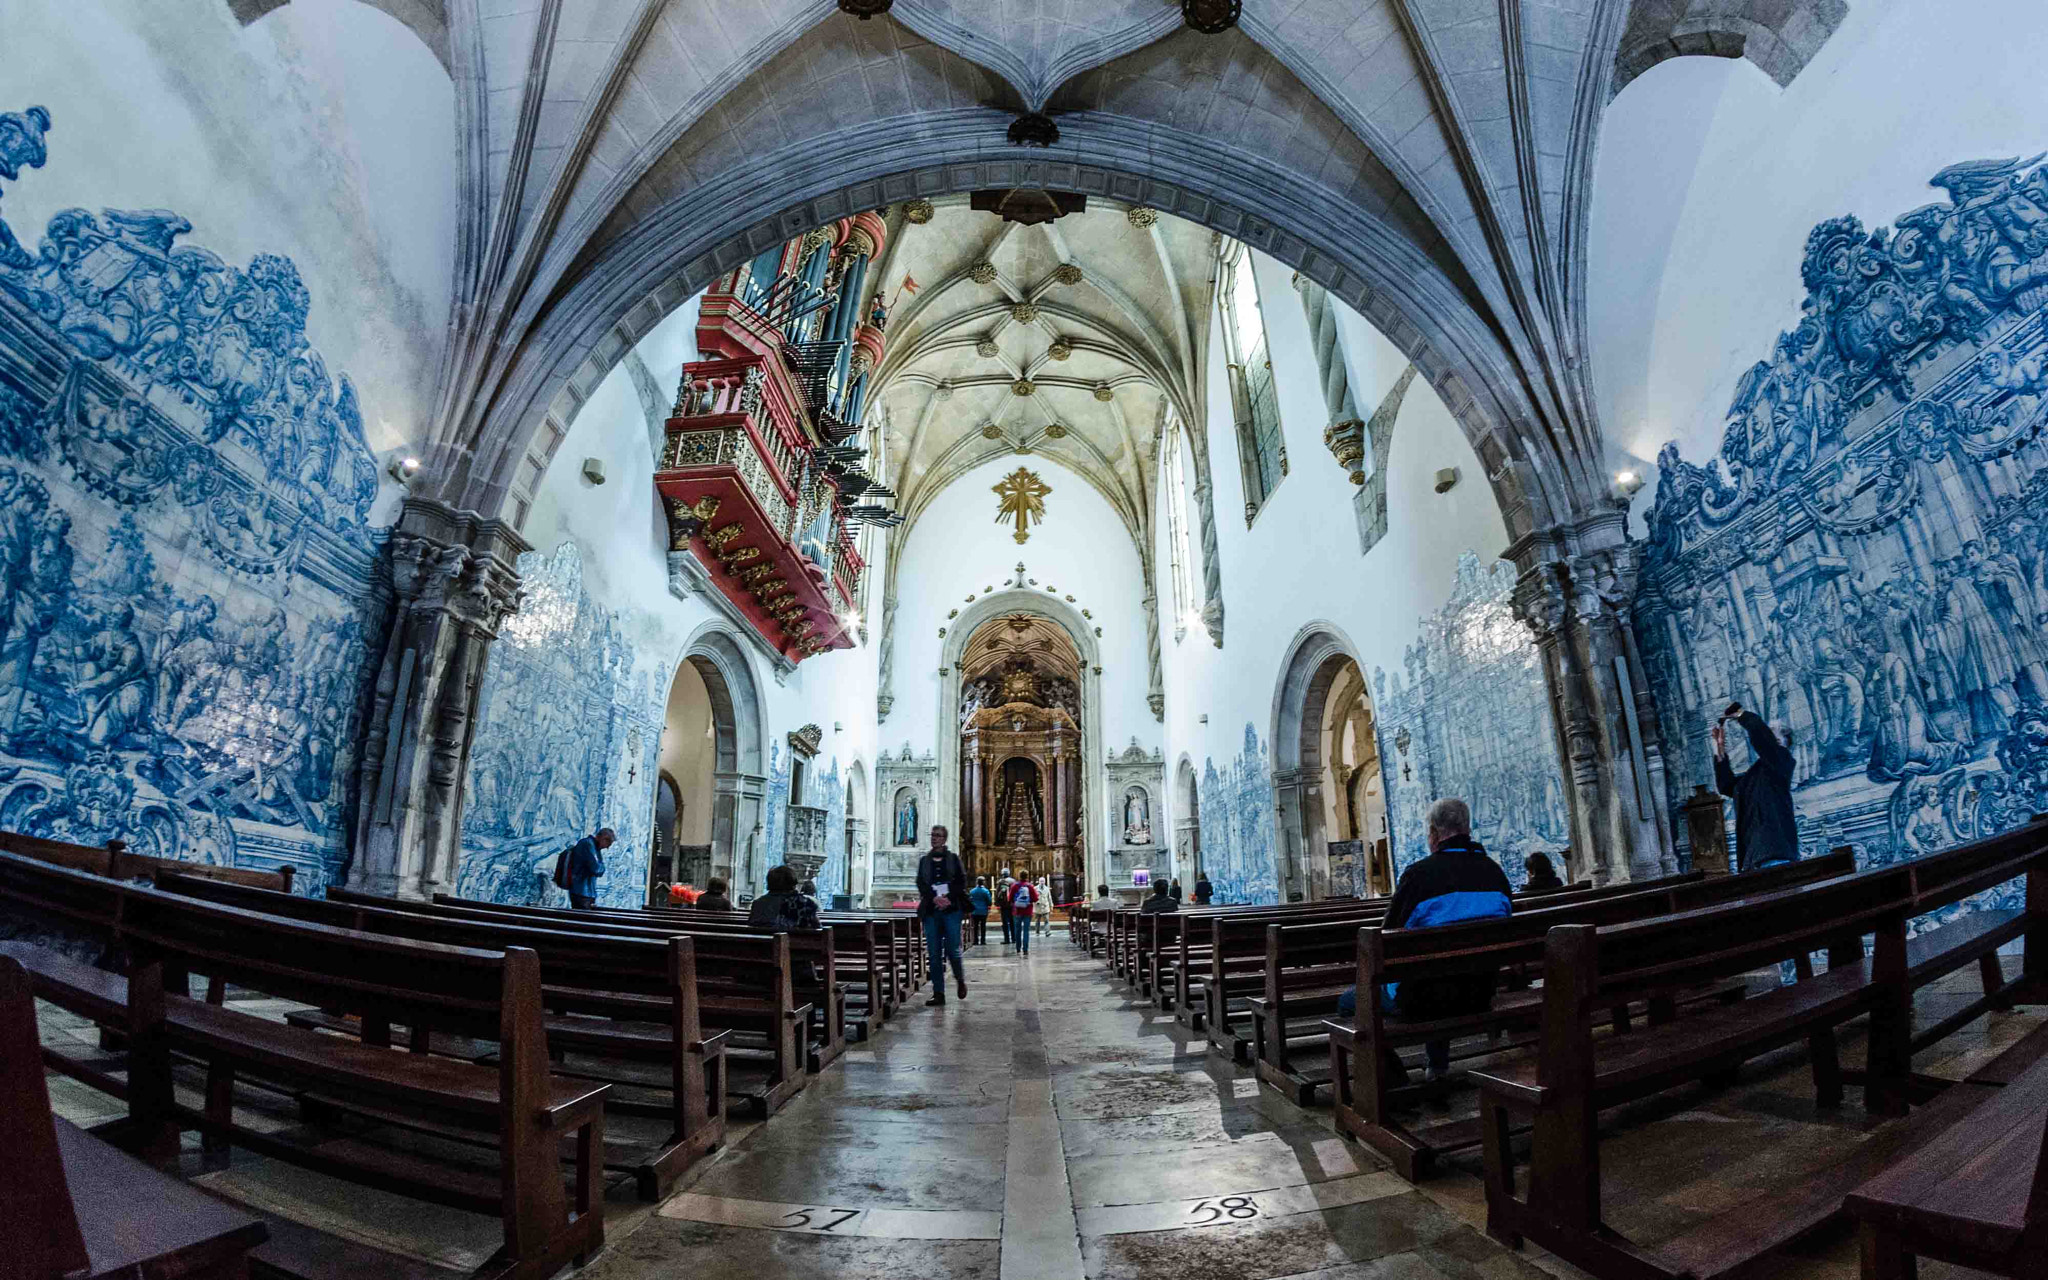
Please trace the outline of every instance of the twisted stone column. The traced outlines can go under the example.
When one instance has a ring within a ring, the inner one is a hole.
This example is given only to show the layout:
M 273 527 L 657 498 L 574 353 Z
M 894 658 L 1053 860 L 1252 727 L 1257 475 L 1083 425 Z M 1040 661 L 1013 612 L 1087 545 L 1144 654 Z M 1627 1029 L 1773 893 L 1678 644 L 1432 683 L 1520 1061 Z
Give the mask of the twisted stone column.
M 491 643 L 523 598 L 514 562 L 529 546 L 508 524 L 420 498 L 409 498 L 391 538 L 392 616 L 363 742 L 361 799 L 348 886 L 372 893 L 424 898 L 453 885 L 458 868 L 464 790 L 480 687 Z
M 1528 535 L 1508 549 L 1522 570 L 1514 592 L 1514 608 L 1538 641 L 1551 701 L 1556 748 L 1563 763 L 1572 835 L 1571 870 L 1601 884 L 1654 877 L 1676 872 L 1658 714 L 1630 618 L 1640 567 L 1642 545 L 1627 538 L 1625 509 L 1617 507 L 1576 523 Z

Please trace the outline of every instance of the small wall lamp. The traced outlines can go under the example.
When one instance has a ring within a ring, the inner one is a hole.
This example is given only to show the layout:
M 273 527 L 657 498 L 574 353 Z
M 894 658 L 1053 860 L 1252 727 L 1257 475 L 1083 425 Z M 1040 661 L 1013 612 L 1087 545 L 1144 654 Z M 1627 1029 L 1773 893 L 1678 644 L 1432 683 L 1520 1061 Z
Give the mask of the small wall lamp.
M 1614 475 L 1614 493 L 1624 501 L 1631 499 L 1643 486 L 1644 480 L 1640 473 L 1632 469 L 1623 469 Z
M 422 463 L 418 457 L 407 454 L 397 454 L 392 457 L 387 466 L 388 473 L 401 485 L 409 485 L 420 469 Z

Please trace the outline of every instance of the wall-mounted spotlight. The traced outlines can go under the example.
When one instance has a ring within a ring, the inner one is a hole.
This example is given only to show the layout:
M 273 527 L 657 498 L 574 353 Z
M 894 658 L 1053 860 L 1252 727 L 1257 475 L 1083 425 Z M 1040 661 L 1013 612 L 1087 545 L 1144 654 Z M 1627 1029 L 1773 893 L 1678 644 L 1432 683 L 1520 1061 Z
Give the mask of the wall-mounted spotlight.
M 1628 501 L 1643 487 L 1644 481 L 1640 473 L 1632 469 L 1627 469 L 1616 472 L 1614 478 L 1614 492 L 1621 500 Z
M 387 469 L 392 478 L 402 485 L 409 485 L 421 468 L 421 461 L 418 457 L 407 454 L 397 454 L 392 457 L 387 465 Z
M 593 485 L 601 485 L 605 483 L 606 478 L 604 466 L 601 459 L 594 457 L 589 457 L 583 460 L 581 471 L 584 478 Z
M 1434 491 L 1439 494 L 1446 493 L 1458 483 L 1460 476 L 1458 467 L 1449 467 L 1438 470 L 1435 475 Z

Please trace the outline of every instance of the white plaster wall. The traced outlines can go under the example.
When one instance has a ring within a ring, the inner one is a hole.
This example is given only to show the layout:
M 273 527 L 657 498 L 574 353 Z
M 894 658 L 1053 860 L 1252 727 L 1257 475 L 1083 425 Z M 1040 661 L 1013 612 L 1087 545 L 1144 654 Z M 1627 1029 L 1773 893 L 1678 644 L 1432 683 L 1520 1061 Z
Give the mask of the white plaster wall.
M 1893 0 L 1850 6 L 1848 17 L 1808 67 L 1783 91 L 1746 61 L 1676 58 L 1651 69 L 1618 94 L 1603 122 L 1593 201 L 1587 301 L 1592 364 L 1609 448 L 1650 475 L 1635 507 L 1639 515 L 1654 494 L 1653 458 L 1665 440 L 1677 439 L 1687 460 L 1700 462 L 1719 446 L 1722 424 L 1738 379 L 1800 315 L 1800 259 L 1808 231 L 1823 219 L 1852 213 L 1872 228 L 1944 196 L 1926 180 L 1951 162 L 2036 154 L 2048 146 L 2042 124 L 2041 64 L 2048 32 L 2038 0 Z
M 3 211 L 18 237 L 33 251 L 50 216 L 68 207 L 172 210 L 194 224 L 181 243 L 207 248 L 239 267 L 260 251 L 292 258 L 312 295 L 308 337 L 336 373 L 356 382 L 370 446 L 379 451 L 424 438 L 451 294 L 457 202 L 454 97 L 448 75 L 418 38 L 390 16 L 352 0 L 300 0 L 243 29 L 222 3 L 131 3 L 114 0 L 28 1 L 6 5 L 7 89 L 0 110 L 46 105 L 52 115 L 47 165 L 8 185 Z
M 1369 683 L 1376 665 L 1397 672 L 1422 615 L 1440 607 L 1452 590 L 1459 554 L 1468 549 L 1491 561 L 1507 544 L 1505 528 L 1471 447 L 1435 392 L 1419 377 L 1409 387 L 1389 448 L 1389 533 L 1361 559 L 1349 481 L 1321 441 L 1328 416 L 1316 374 L 1305 316 L 1288 268 L 1254 251 L 1290 469 L 1249 531 L 1243 522 L 1243 485 L 1221 346 L 1211 342 L 1208 373 L 1209 436 L 1226 618 L 1225 646 L 1217 650 L 1198 624 L 1176 643 L 1169 625 L 1162 637 L 1167 688 L 1167 774 L 1185 753 L 1200 779 L 1209 760 L 1222 772 L 1243 750 L 1247 723 L 1271 752 L 1275 694 L 1290 647 L 1304 624 L 1328 622 L 1354 646 Z M 1338 305 L 1360 415 L 1369 417 L 1407 362 L 1366 320 Z M 1435 471 L 1455 465 L 1463 478 L 1447 495 L 1433 493 Z M 1166 521 L 1160 519 L 1156 562 L 1167 565 Z M 1548 727 L 1534 726 L 1531 749 L 1548 750 Z M 1196 563 L 1191 574 L 1200 589 L 1199 535 L 1191 537 Z M 1180 812 L 1185 799 L 1175 794 L 1170 811 Z
M 722 617 L 706 600 L 678 598 L 668 590 L 667 529 L 652 481 L 654 469 L 646 412 L 623 363 L 604 379 L 581 408 L 540 487 L 523 533 L 538 551 L 551 552 L 565 539 L 575 539 L 583 555 L 586 585 L 595 600 L 618 613 L 633 644 L 639 669 L 652 672 L 658 689 L 667 690 L 692 636 Z M 876 638 L 807 660 L 779 684 L 765 655 L 749 646 L 747 658 L 761 693 L 765 716 L 764 771 L 788 773 L 788 733 L 814 722 L 825 736 L 811 775 L 815 783 L 835 760 L 842 779 L 859 760 L 871 779 L 875 748 Z M 695 298 L 652 330 L 636 348 L 668 402 L 672 398 L 682 364 L 699 357 L 693 333 L 699 300 Z M 607 482 L 595 486 L 582 476 L 582 461 L 593 456 L 602 462 Z M 655 779 L 647 779 L 644 802 L 652 809 Z M 760 884 L 744 883 L 735 892 L 759 893 Z M 811 803 L 820 803 L 823 791 L 813 785 Z M 740 832 L 742 857 L 748 832 Z
M 922 516 L 902 550 L 893 672 L 895 702 L 882 739 L 895 750 L 906 740 L 919 752 L 938 749 L 940 731 L 958 732 L 951 715 L 941 721 L 939 703 L 940 628 L 951 626 L 950 611 L 967 609 L 967 597 L 1004 587 L 1021 559 L 1041 591 L 1050 584 L 1093 615 L 1088 624 L 1101 628 L 1103 744 L 1092 744 L 1091 768 L 1101 770 L 1101 753 L 1108 747 L 1123 749 L 1134 736 L 1148 749 L 1159 745 L 1159 726 L 1146 703 L 1149 681 L 1142 568 L 1126 528 L 1105 499 L 1078 476 L 1045 457 L 1012 454 L 968 472 L 942 492 Z M 1026 544 L 1015 543 L 1011 524 L 997 524 L 993 486 L 1021 464 L 1034 470 L 1050 487 L 1044 523 L 1034 527 Z M 941 797 L 938 806 L 953 821 L 953 797 Z

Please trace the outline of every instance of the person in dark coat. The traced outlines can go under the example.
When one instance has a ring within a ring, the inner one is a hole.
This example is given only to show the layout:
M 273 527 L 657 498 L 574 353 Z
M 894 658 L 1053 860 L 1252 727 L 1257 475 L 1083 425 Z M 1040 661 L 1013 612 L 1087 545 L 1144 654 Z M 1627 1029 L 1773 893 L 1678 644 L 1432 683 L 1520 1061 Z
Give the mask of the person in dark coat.
M 1171 887 L 1168 881 L 1160 880 L 1153 883 L 1154 893 L 1144 900 L 1140 907 L 1140 914 L 1174 913 L 1179 910 L 1179 901 L 1171 896 Z
M 794 868 L 784 864 L 770 869 L 766 878 L 767 892 L 751 902 L 748 923 L 750 927 L 773 929 L 777 932 L 817 930 L 820 926 L 816 901 L 798 892 L 798 877 Z
M 964 863 L 947 845 L 949 831 L 942 825 L 931 827 L 929 852 L 920 859 L 915 879 L 920 897 L 918 911 L 923 927 L 935 995 L 925 1003 L 942 1007 L 947 1001 L 945 982 L 946 963 L 949 959 L 961 1000 L 968 998 L 961 952 L 961 925 L 971 900 Z
M 1792 796 L 1794 757 L 1761 716 L 1733 702 L 1712 729 L 1717 791 L 1735 800 L 1738 871 L 1746 871 L 1797 860 L 1799 840 Z M 1747 732 L 1755 761 L 1738 776 L 1729 763 L 1724 723 L 1732 719 Z
M 1524 862 L 1527 878 L 1523 892 L 1535 893 L 1561 890 L 1565 887 L 1546 852 L 1537 851 L 1529 854 Z
M 1213 886 L 1205 872 L 1198 874 L 1193 890 L 1195 906 L 1208 906 L 1212 901 L 1214 892 Z
M 696 909 L 706 911 L 732 912 L 735 908 L 729 896 L 727 882 L 721 878 L 713 877 L 707 881 L 706 889 L 698 898 L 695 904 Z
M 1511 886 L 1502 868 L 1470 834 L 1470 808 L 1462 799 L 1446 798 L 1433 803 L 1425 817 L 1430 855 L 1408 867 L 1401 875 L 1383 922 L 1385 929 L 1416 929 L 1506 917 L 1512 913 Z M 1481 1012 L 1492 1007 L 1498 973 L 1488 969 L 1470 973 L 1384 985 L 1375 995 L 1383 1011 L 1405 1021 L 1429 1021 Z M 1450 1041 L 1434 1039 L 1424 1044 L 1428 1079 L 1442 1079 L 1448 1072 Z M 1384 1061 L 1390 1077 L 1397 1083 L 1405 1081 L 1406 1071 L 1388 1046 Z M 1339 997 L 1339 1016 L 1352 1018 L 1358 1010 L 1355 987 Z
M 568 871 L 570 903 L 574 909 L 591 909 L 595 907 L 598 889 L 597 880 L 605 874 L 603 851 L 611 847 L 615 840 L 615 834 L 611 828 L 605 827 L 577 842 L 571 852 Z

